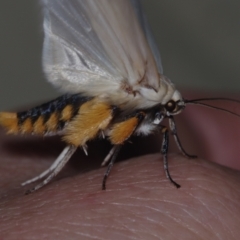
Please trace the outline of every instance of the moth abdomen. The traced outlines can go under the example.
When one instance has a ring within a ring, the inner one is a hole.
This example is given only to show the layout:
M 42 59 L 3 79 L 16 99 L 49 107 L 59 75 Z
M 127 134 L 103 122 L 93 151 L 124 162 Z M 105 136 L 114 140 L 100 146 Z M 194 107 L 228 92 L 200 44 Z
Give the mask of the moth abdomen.
M 16 113 L 10 113 L 4 112 L 0 113 L 0 125 L 4 126 L 8 131 L 8 133 L 27 133 L 38 134 L 43 135 L 49 133 L 56 133 L 64 128 L 65 124 L 71 120 L 77 113 L 81 105 L 85 102 L 89 100 L 89 98 L 83 97 L 79 94 L 75 94 L 73 95 L 64 95 L 54 100 L 28 110 Z

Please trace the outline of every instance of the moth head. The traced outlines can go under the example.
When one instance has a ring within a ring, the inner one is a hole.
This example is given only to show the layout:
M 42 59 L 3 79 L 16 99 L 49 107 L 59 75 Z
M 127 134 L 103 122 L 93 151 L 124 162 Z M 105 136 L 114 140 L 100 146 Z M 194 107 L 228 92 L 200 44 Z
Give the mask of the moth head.
M 155 109 L 154 117 L 153 120 L 153 124 L 155 125 L 159 125 L 165 117 L 170 118 L 171 116 L 179 114 L 185 107 L 185 103 L 179 91 L 175 90 L 174 94 L 172 95 L 171 99 L 164 104 L 159 105 L 157 110 Z
M 167 117 L 170 116 L 178 114 L 185 108 L 185 103 L 179 91 L 175 90 L 175 91 L 172 97 L 164 106 L 165 112 Z

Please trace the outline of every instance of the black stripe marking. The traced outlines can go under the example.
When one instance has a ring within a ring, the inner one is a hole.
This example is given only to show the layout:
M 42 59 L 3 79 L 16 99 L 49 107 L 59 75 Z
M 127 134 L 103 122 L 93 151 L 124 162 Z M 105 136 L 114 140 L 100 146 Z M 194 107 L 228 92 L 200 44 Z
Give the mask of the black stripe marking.
M 26 119 L 30 118 L 33 125 L 41 115 L 42 117 L 43 115 L 44 123 L 46 123 L 50 117 L 54 112 L 57 113 L 58 118 L 60 117 L 61 113 L 63 110 L 67 105 L 71 105 L 73 107 L 73 111 L 71 119 L 76 115 L 78 111 L 80 106 L 84 103 L 88 101 L 93 98 L 88 97 L 84 97 L 79 94 L 75 94 L 71 95 L 70 94 L 66 94 L 57 98 L 54 100 L 48 102 L 41 105 L 25 111 L 17 113 L 18 123 L 19 127 L 23 124 Z M 58 123 L 57 129 L 60 130 L 64 128 L 65 122 L 61 120 Z

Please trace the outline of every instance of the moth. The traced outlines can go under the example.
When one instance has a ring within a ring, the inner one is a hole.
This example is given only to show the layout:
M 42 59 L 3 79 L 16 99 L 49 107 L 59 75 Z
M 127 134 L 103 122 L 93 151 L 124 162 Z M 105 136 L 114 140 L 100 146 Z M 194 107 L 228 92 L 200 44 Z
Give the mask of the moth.
M 60 135 L 66 146 L 58 157 L 50 167 L 38 176 L 27 181 L 23 185 L 42 180 L 39 184 L 32 188 L 27 193 L 33 192 L 44 186 L 58 174 L 73 155 L 77 148 L 82 148 L 87 155 L 87 145 L 89 141 L 98 138 L 107 138 L 113 146 L 111 150 L 104 160 L 102 165 L 109 164 L 102 183 L 102 189 L 106 189 L 106 180 L 115 161 L 120 148 L 132 135 L 149 135 L 156 131 L 161 131 L 163 135 L 161 150 L 163 157 L 164 169 L 167 177 L 177 188 L 181 186 L 173 180 L 169 172 L 167 155 L 168 151 L 168 136 L 170 131 L 173 135 L 179 149 L 186 157 L 195 157 L 186 153 L 181 144 L 178 137 L 174 120 L 174 115 L 180 114 L 187 104 L 207 105 L 201 102 L 209 99 L 185 100 L 169 79 L 163 75 L 161 60 L 157 46 L 153 38 L 139 0 L 40 0 L 43 11 L 43 27 L 44 33 L 43 56 L 43 69 L 49 82 L 61 90 L 65 94 L 54 100 L 26 111 L 16 113 L 0 112 L 0 124 L 12 134 L 34 134 L 47 136 Z M 162 122 L 166 117 L 169 121 L 169 127 L 163 126 Z

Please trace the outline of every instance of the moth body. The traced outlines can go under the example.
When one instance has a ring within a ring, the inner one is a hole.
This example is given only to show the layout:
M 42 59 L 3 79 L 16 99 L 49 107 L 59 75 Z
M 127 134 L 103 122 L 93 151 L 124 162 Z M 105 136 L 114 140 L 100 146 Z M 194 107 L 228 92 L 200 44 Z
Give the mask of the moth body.
M 169 119 L 169 128 L 181 152 L 188 157 L 194 157 L 187 154 L 182 147 L 178 137 L 173 116 L 180 113 L 185 107 L 186 103 L 207 106 L 197 100 L 190 101 L 184 100 L 174 85 L 163 73 L 159 51 L 153 38 L 139 0 L 40 0 L 43 11 L 43 30 L 44 34 L 43 51 L 43 69 L 48 81 L 61 90 L 65 95 L 47 103 L 23 112 L 16 113 L 0 112 L 0 124 L 7 129 L 8 133 L 15 134 L 33 134 L 45 136 L 54 135 L 61 135 L 66 146 L 59 156 L 49 168 L 38 176 L 23 183 L 23 185 L 44 179 L 41 183 L 28 191 L 28 193 L 33 192 L 45 185 L 58 174 L 79 147 L 87 154 L 87 142 L 97 138 L 107 138 L 113 146 L 111 150 L 104 160 L 102 166 L 110 161 L 102 183 L 102 189 L 106 188 L 106 180 L 115 161 L 120 148 L 133 135 L 148 135 L 156 131 L 161 131 L 163 135 L 161 150 L 163 156 L 164 168 L 167 178 L 177 187 L 181 187 L 170 176 L 167 157 L 168 149 L 168 128 L 161 125 L 164 118 Z
M 166 114 L 165 106 L 160 103 L 155 103 L 151 108 L 145 108 L 133 109 L 131 113 L 125 103 L 119 106 L 114 104 L 109 97 L 86 97 L 79 94 L 66 94 L 54 100 L 33 108 L 29 110 L 16 113 L 2 112 L 0 114 L 0 125 L 4 126 L 7 129 L 8 133 L 18 134 L 33 134 L 46 136 L 53 135 L 61 135 L 63 140 L 68 144 L 78 147 L 86 146 L 87 141 L 100 137 L 102 132 L 107 136 L 112 144 L 123 144 L 128 138 L 134 134 L 141 135 L 148 135 L 155 131 L 158 127 Z

